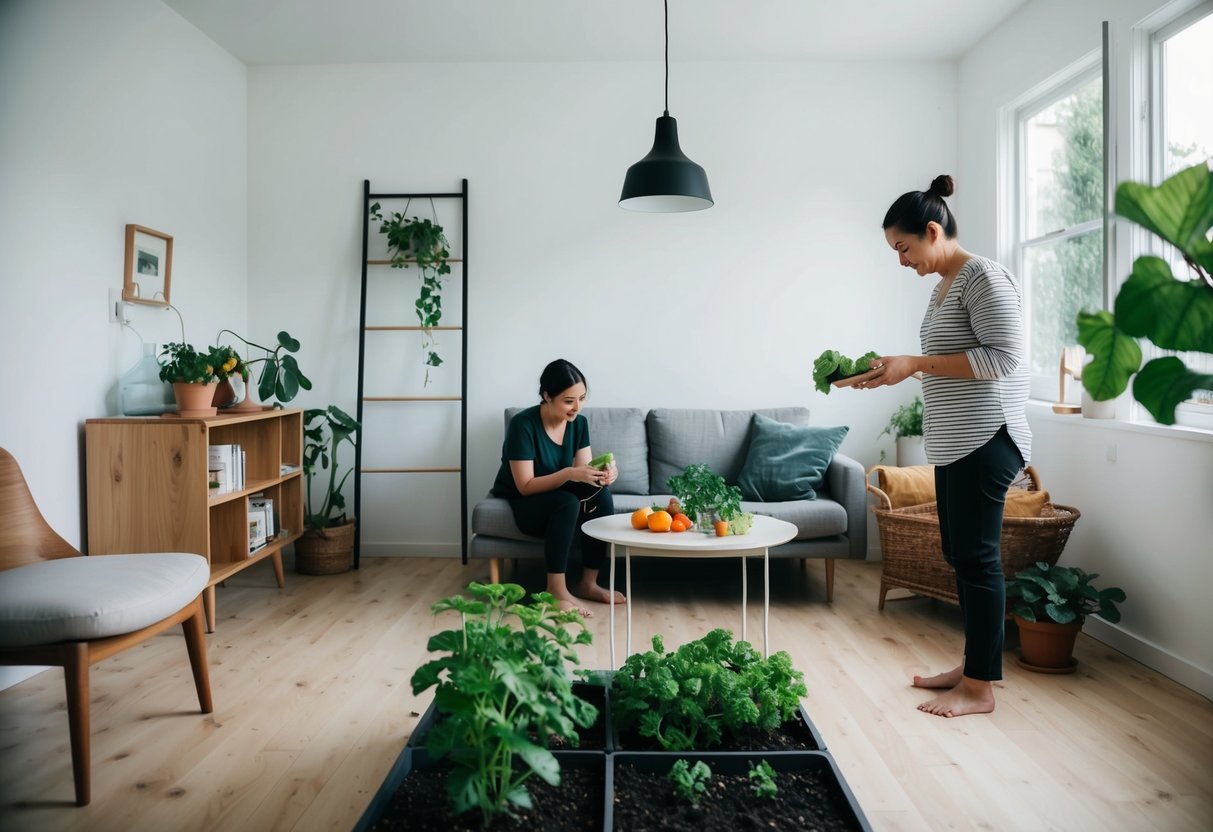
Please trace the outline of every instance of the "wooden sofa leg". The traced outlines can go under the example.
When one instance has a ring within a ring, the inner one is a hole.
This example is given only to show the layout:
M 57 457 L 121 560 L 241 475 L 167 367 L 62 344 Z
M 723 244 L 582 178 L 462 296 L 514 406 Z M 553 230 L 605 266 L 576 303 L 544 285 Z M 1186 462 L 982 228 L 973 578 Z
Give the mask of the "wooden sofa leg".
M 880 585 L 880 589 L 878 605 L 878 610 L 884 610 L 887 593 L 890 587 L 882 578 Z
M 207 714 L 214 712 L 209 676 L 204 628 L 204 612 L 200 597 L 195 602 L 195 612 L 191 617 L 182 622 L 183 630 L 201 712 Z
M 500 559 L 496 558 L 489 558 L 490 578 L 490 583 L 495 584 L 500 583 Z
M 79 642 L 65 648 L 63 661 L 73 773 L 77 806 L 85 806 L 91 801 L 90 769 L 91 765 L 89 688 L 90 682 L 89 650 L 86 642 Z
M 215 586 L 212 584 L 206 587 L 203 593 L 203 602 L 205 611 L 206 623 L 206 632 L 211 633 L 215 632 L 216 610 L 216 597 Z
M 827 601 L 832 603 L 833 599 L 834 578 L 835 570 L 835 562 L 834 558 L 824 558 L 825 564 L 826 587 Z

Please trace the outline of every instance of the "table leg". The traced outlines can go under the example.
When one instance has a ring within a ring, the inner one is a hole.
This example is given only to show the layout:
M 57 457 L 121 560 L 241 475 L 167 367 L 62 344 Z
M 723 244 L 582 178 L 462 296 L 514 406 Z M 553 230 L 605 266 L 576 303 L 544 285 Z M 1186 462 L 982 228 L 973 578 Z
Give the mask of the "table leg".
M 764 548 L 763 556 L 764 560 L 764 658 L 769 658 L 769 550 Z
M 627 618 L 626 637 L 627 656 L 632 656 L 632 609 L 631 558 L 630 549 L 625 546 L 625 578 L 627 602 L 626 604 L 627 610 L 626 614 Z
M 747 580 L 746 557 L 740 557 L 741 567 L 741 579 L 742 595 L 741 612 L 742 616 L 741 639 L 743 641 L 747 640 L 747 599 L 748 595 Z
M 617 670 L 615 648 L 615 612 L 613 600 L 615 583 L 615 544 L 611 542 L 609 552 L 610 561 L 609 568 L 609 587 L 610 597 L 612 601 L 609 605 L 609 628 L 610 662 L 612 670 Z M 630 592 L 628 598 L 628 603 L 630 603 Z

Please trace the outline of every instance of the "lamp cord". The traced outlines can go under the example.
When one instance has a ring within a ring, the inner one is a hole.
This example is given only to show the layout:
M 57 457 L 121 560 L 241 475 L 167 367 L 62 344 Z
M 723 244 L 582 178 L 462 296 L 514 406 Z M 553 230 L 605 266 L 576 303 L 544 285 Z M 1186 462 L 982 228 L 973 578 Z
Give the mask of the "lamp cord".
M 669 66 L 669 61 L 668 57 L 669 47 L 668 24 L 668 0 L 663 0 L 664 12 L 665 46 L 665 100 L 664 115 L 669 116 L 668 107 Z

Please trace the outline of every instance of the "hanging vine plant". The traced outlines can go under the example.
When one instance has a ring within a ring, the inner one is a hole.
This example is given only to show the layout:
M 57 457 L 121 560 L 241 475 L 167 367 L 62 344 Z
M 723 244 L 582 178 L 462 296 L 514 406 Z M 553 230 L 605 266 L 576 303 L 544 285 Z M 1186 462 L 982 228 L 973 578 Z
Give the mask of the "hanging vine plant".
M 386 235 L 391 268 L 405 268 L 416 264 L 421 278 L 421 285 L 414 309 L 426 337 L 422 345 L 426 370 L 424 385 L 430 384 L 429 367 L 440 367 L 443 361 L 436 351 L 438 344 L 433 329 L 439 325 L 442 315 L 442 278 L 451 272 L 448 263 L 450 244 L 441 225 L 429 219 L 421 219 L 398 212 L 382 212 L 379 202 L 370 207 L 370 217 L 380 224 L 379 233 Z

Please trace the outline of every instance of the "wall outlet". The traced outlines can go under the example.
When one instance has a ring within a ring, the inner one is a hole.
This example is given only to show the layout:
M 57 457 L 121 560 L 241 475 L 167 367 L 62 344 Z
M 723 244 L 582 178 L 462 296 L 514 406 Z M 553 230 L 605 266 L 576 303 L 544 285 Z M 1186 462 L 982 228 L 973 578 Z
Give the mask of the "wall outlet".
M 129 323 L 129 310 L 130 304 L 123 300 L 121 290 L 111 288 L 108 295 L 109 307 L 109 322 L 125 324 Z

